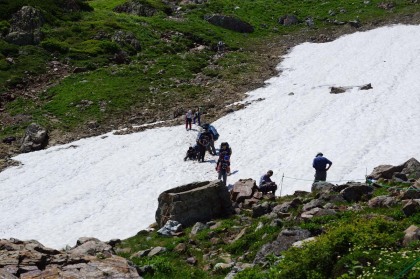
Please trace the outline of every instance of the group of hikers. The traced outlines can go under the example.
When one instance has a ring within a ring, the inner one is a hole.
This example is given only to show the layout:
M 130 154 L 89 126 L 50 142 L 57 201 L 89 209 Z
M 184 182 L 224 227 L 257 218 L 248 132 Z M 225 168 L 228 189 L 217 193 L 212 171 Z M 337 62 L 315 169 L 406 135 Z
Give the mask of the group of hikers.
M 199 163 L 204 161 L 206 151 L 209 151 L 210 154 L 214 156 L 219 156 L 215 168 L 218 174 L 218 179 L 223 181 L 224 185 L 226 185 L 228 175 L 230 175 L 230 161 L 232 153 L 232 149 L 227 142 L 221 142 L 218 155 L 215 147 L 215 141 L 219 139 L 219 134 L 214 126 L 207 123 L 201 125 L 201 111 L 198 107 L 194 112 L 190 110 L 185 114 L 186 130 L 191 130 L 191 123 L 197 123 L 199 130 L 196 140 L 196 144 L 194 146 L 190 146 L 186 153 L 184 160 L 197 160 Z M 322 155 L 324 154 L 319 151 L 313 161 L 313 167 L 315 170 L 315 178 L 314 182 L 322 181 L 326 181 L 327 172 L 333 163 Z M 272 170 L 268 170 L 265 174 L 261 176 L 258 186 L 258 190 L 264 194 L 270 192 L 274 195 L 278 187 L 271 179 L 273 172 Z

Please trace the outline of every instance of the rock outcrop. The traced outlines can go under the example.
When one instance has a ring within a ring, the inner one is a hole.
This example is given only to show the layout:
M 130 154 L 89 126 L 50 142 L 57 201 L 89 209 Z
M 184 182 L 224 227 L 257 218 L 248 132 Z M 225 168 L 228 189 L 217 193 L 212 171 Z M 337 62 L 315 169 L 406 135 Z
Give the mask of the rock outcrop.
M 11 43 L 18 45 L 35 45 L 40 43 L 41 39 L 41 32 L 40 30 L 45 21 L 40 11 L 30 6 L 24 6 L 12 16 L 10 30 L 9 28 L 9 33 L 5 36 L 5 40 Z
M 146 2 L 143 1 L 133 0 L 132 1 L 128 1 L 123 4 L 118 6 L 114 8 L 114 11 L 120 13 L 126 13 L 135 15 L 139 16 L 150 17 L 156 14 L 157 10 L 152 6 Z
M 158 200 L 159 204 L 155 217 L 160 228 L 169 220 L 179 221 L 185 228 L 198 222 L 206 222 L 212 219 L 221 217 L 228 216 L 233 212 L 232 204 L 227 187 L 226 188 L 220 180 L 210 182 L 206 181 L 193 183 L 171 189 L 164 192 L 159 195 Z
M 6 240 L 1 238 L 0 243 L 0 278 L 23 278 L 28 279 L 51 278 L 95 278 L 99 279 L 112 278 L 130 279 L 141 278 L 133 265 L 125 259 L 115 255 L 111 246 L 94 238 L 80 238 L 75 247 L 66 251 L 60 251 L 48 248 L 35 240 L 27 241 L 22 241 L 15 239 Z
M 48 133 L 46 129 L 39 125 L 35 123 L 32 123 L 27 127 L 25 131 L 25 135 L 22 140 L 20 150 L 21 152 L 25 153 L 33 151 L 40 150 L 46 147 L 48 143 Z
M 230 16 L 218 15 L 208 15 L 204 17 L 205 20 L 214 25 L 230 30 L 241 33 L 251 33 L 254 31 L 254 27 L 250 24 L 239 19 L 235 17 Z

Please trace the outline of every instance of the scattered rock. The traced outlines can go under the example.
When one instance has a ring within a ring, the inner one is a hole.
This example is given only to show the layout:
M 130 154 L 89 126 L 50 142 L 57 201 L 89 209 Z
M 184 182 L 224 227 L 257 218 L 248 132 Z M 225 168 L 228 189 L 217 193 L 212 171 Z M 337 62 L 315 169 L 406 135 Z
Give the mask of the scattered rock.
M 394 8 L 395 7 L 395 3 L 393 2 L 382 2 L 378 4 L 377 7 L 385 10 L 390 10 Z
M 318 199 L 314 199 L 309 202 L 305 204 L 304 205 L 302 209 L 303 211 L 307 211 L 314 208 L 318 207 L 322 207 L 326 202 L 324 200 Z
M 111 40 L 117 43 L 122 46 L 126 45 L 130 45 L 131 47 L 137 51 L 141 50 L 141 45 L 139 41 L 132 32 L 128 32 L 121 30 L 117 30 L 111 38 Z
M 374 189 L 373 187 L 364 184 L 358 183 L 352 183 L 353 185 L 348 187 L 340 192 L 340 193 L 346 201 L 351 202 L 358 202 L 362 200 L 363 198 L 367 198 L 366 199 L 370 197 Z
M 159 247 L 155 247 L 152 249 L 151 250 L 148 254 L 147 256 L 150 257 L 152 257 L 159 254 L 166 252 L 166 248 L 164 247 L 157 246 Z
M 151 17 L 157 13 L 157 10 L 152 6 L 146 2 L 145 1 L 135 0 L 131 0 L 133 1 L 128 1 L 114 8 L 113 11 L 120 13 L 124 13 L 131 14 L 139 16 L 147 17 Z
M 20 149 L 21 153 L 25 153 L 33 151 L 40 150 L 46 147 L 48 143 L 48 133 L 46 129 L 39 125 L 35 123 L 32 123 L 26 128 L 25 132 L 25 136 L 23 137 Z
M 197 259 L 194 257 L 191 257 L 187 258 L 186 262 L 191 265 L 196 265 L 197 263 Z
M 405 235 L 403 240 L 403 244 L 404 246 L 408 246 L 411 242 L 420 240 L 420 228 L 414 225 L 412 225 L 404 231 Z
M 182 231 L 182 224 L 177 221 L 172 220 L 168 220 L 162 228 L 158 230 L 158 233 L 162 235 L 169 236 L 177 235 L 178 233 Z
M 409 202 L 404 205 L 403 209 L 402 209 L 404 213 L 407 217 L 412 216 L 412 215 L 417 213 L 420 212 L 420 200 L 410 200 Z
M 334 186 L 333 184 L 326 182 L 322 182 L 316 182 L 312 184 L 311 191 L 312 193 L 317 192 L 328 192 L 332 190 Z
M 257 204 L 252 207 L 252 216 L 253 218 L 257 218 L 263 215 L 270 213 L 272 210 L 271 204 L 269 202 L 265 202 L 261 204 Z
M 374 88 L 372 86 L 371 83 L 364 85 L 360 87 L 360 90 L 369 90 Z
M 391 207 L 397 204 L 398 202 L 395 197 L 385 196 L 378 196 L 373 198 L 368 202 L 368 206 L 372 208 L 389 207 Z
M 346 92 L 346 88 L 340 87 L 334 87 L 334 86 L 330 88 L 330 93 L 333 94 L 338 94 Z
M 191 235 L 195 235 L 199 232 L 203 230 L 208 228 L 208 226 L 207 225 L 200 222 L 197 222 L 193 227 L 191 231 Z

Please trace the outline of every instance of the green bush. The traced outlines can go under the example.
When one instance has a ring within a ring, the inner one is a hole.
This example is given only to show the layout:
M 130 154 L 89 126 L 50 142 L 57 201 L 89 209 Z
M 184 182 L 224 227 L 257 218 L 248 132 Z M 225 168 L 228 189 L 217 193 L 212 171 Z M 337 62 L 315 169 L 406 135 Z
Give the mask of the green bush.
M 19 50 L 18 46 L 8 43 L 5 41 L 0 39 L 0 52 L 5 56 L 14 56 L 18 54 Z
M 69 51 L 69 47 L 66 43 L 58 41 L 59 40 L 53 39 L 49 39 L 42 41 L 40 45 L 46 50 L 52 52 L 66 53 Z

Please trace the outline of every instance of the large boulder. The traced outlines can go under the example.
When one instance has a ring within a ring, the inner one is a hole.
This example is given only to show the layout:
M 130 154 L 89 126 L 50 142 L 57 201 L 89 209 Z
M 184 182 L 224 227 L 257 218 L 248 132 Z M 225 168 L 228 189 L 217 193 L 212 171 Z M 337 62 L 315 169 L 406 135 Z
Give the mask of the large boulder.
M 420 228 L 414 225 L 412 225 L 404 231 L 405 235 L 403 240 L 403 244 L 404 246 L 408 246 L 411 242 L 420 240 Z
M 120 13 L 125 13 L 146 17 L 150 17 L 156 14 L 157 13 L 157 9 L 156 9 L 145 1 L 135 0 L 131 0 L 133 1 L 128 1 L 114 8 L 114 11 Z
M 1 238 L 0 243 L 0 278 L 23 278 L 27 279 L 44 278 L 96 278 L 100 279 L 111 278 L 131 279 L 140 278 L 136 268 L 124 258 L 111 254 L 111 251 L 101 249 L 108 245 L 94 238 L 84 238 L 79 240 L 78 245 L 73 248 L 63 252 L 48 248 L 36 241 L 22 241 L 15 239 L 6 240 Z M 97 249 L 93 250 L 87 249 L 86 253 L 81 253 L 80 247 L 93 241 Z
M 158 208 L 155 215 L 156 221 L 160 228 L 169 220 L 179 221 L 185 228 L 198 222 L 206 222 L 216 218 L 228 216 L 234 212 L 227 187 L 220 180 L 210 181 L 190 183 L 186 185 L 170 189 L 160 194 L 158 198 Z
M 257 190 L 256 181 L 252 179 L 241 179 L 235 183 L 231 191 L 231 200 L 239 203 L 245 201 L 243 200 L 252 198 L 253 194 Z
M 284 251 L 290 248 L 295 242 L 303 240 L 311 237 L 311 233 L 307 230 L 299 229 L 283 229 L 279 234 L 276 240 L 273 242 L 263 245 L 261 249 L 257 253 L 255 258 L 253 262 L 255 264 L 263 263 L 266 261 L 266 257 L 273 254 L 276 256 L 278 256 Z
M 20 150 L 21 152 L 25 153 L 33 151 L 40 150 L 46 147 L 48 143 L 48 133 L 46 129 L 39 125 L 35 123 L 32 123 L 27 127 L 25 131 L 25 135 L 22 140 Z
M 30 6 L 23 6 L 20 10 L 13 15 L 11 20 L 10 25 L 9 33 L 5 36 L 5 40 L 11 43 L 18 45 L 35 45 L 40 43 L 41 39 L 41 32 L 40 30 L 45 21 L 40 11 Z
M 374 188 L 365 184 L 359 183 L 352 183 L 352 185 L 346 188 L 340 192 L 340 193 L 345 200 L 349 202 L 358 202 L 365 198 L 367 199 L 370 198 L 374 190 Z
M 404 174 L 410 179 L 416 179 L 420 178 L 420 162 L 419 162 L 414 158 L 409 159 L 409 160 L 402 164 L 397 166 L 387 165 L 381 165 L 377 167 L 375 167 L 373 171 L 368 177 L 368 178 L 377 180 L 377 179 L 381 178 L 386 179 L 392 179 L 395 173 L 400 173 Z
M 318 181 L 320 182 L 315 182 L 313 183 L 311 188 L 311 192 L 329 192 L 333 190 L 334 186 L 335 185 L 328 182 Z
M 230 30 L 237 32 L 244 33 L 251 33 L 255 30 L 254 29 L 252 25 L 237 18 L 231 16 L 215 15 L 206 15 L 204 18 L 205 20 L 214 25 Z
M 402 209 L 404 214 L 408 217 L 418 213 L 419 211 L 420 213 L 420 200 L 416 199 L 418 200 L 410 200 L 404 205 Z

